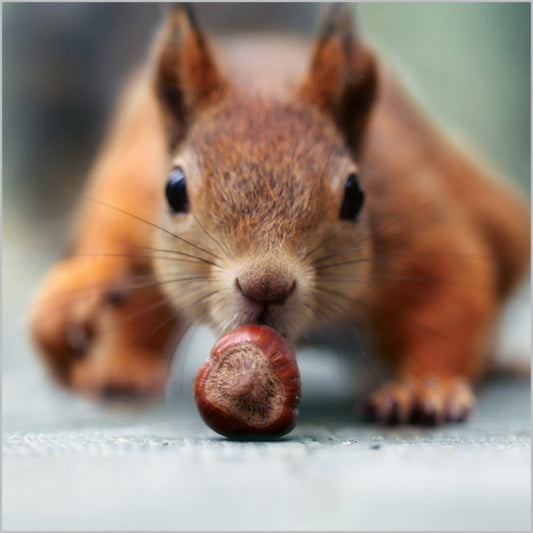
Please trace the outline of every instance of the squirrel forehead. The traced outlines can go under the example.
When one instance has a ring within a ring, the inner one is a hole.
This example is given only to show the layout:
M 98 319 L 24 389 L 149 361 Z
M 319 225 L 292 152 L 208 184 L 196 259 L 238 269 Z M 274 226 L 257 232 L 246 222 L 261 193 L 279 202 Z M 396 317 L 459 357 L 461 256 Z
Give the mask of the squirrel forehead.
M 199 118 L 189 134 L 183 150 L 194 157 L 194 176 L 190 175 L 193 194 L 193 211 L 196 205 L 198 215 L 209 212 L 209 223 L 224 227 L 230 227 L 238 231 L 253 228 L 260 233 L 266 231 L 287 234 L 293 231 L 312 230 L 317 221 L 338 211 L 330 207 L 339 200 L 335 191 L 346 178 L 345 173 L 353 164 L 341 137 L 330 123 L 313 110 L 296 104 L 241 99 L 234 103 L 211 110 Z
M 339 161 L 349 160 L 349 153 L 340 135 L 331 123 L 311 108 L 300 105 L 266 100 L 259 97 L 243 97 L 233 98 L 202 116 L 191 130 L 189 140 L 193 152 L 197 155 L 198 163 L 207 179 L 210 175 L 217 179 L 224 173 L 227 180 L 242 173 L 260 175 L 276 175 L 278 179 L 289 178 L 292 173 L 297 176 L 312 173 L 315 180 L 335 172 Z

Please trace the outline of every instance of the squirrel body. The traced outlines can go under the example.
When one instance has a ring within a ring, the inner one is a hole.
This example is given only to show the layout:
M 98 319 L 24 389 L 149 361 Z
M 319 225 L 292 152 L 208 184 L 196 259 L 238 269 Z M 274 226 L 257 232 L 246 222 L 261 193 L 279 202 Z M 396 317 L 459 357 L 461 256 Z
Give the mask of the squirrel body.
M 318 328 L 332 324 L 372 330 L 379 350 L 394 366 L 397 377 L 372 394 L 365 406 L 366 415 L 378 421 L 432 423 L 465 419 L 473 404 L 472 383 L 484 374 L 487 332 L 505 298 L 526 270 L 529 257 L 529 208 L 519 196 L 466 156 L 418 111 L 395 78 L 354 31 L 347 7 L 331 6 L 314 45 L 298 37 L 251 37 L 223 39 L 211 50 L 189 11 L 173 10 L 158 39 L 149 62 L 130 80 L 91 176 L 75 229 L 69 256 L 54 267 L 38 295 L 32 317 L 32 332 L 46 363 L 60 383 L 89 394 L 162 393 L 168 376 L 171 354 L 184 331 L 194 322 L 206 323 L 220 335 L 248 322 L 269 325 L 294 342 Z

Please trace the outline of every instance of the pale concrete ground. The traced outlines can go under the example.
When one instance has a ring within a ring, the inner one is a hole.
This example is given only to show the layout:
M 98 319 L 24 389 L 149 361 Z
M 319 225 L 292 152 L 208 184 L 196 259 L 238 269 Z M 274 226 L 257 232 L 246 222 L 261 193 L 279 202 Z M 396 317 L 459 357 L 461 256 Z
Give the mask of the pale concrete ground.
M 503 381 L 491 384 L 481 396 L 479 408 L 471 423 L 437 430 L 398 429 L 390 430 L 354 424 L 343 412 L 316 412 L 304 403 L 298 427 L 283 440 L 266 443 L 235 443 L 215 435 L 200 422 L 190 405 L 182 409 L 169 406 L 147 416 L 116 418 L 97 414 L 63 398 L 49 403 L 57 415 L 46 421 L 42 403 L 38 413 L 17 423 L 7 418 L 3 455 L 3 529 L 24 530 L 300 530 L 528 530 L 530 526 L 530 464 L 529 387 L 526 382 Z
M 492 381 L 480 393 L 478 407 L 470 423 L 435 429 L 388 429 L 361 424 L 352 416 L 354 374 L 368 381 L 363 367 L 358 367 L 336 350 L 307 350 L 300 356 L 303 387 L 302 407 L 297 429 L 281 440 L 263 443 L 232 442 L 213 433 L 199 419 L 192 400 L 191 382 L 213 339 L 201 329 L 188 344 L 187 355 L 178 358 L 164 404 L 142 412 L 103 409 L 51 387 L 31 351 L 16 302 L 26 301 L 16 293 L 27 293 L 31 285 L 4 283 L 3 388 L 3 497 L 2 524 L 4 530 L 422 530 L 528 530 L 530 526 L 530 380 L 509 378 Z M 526 295 L 510 310 L 505 328 L 510 355 L 529 342 L 529 299 Z

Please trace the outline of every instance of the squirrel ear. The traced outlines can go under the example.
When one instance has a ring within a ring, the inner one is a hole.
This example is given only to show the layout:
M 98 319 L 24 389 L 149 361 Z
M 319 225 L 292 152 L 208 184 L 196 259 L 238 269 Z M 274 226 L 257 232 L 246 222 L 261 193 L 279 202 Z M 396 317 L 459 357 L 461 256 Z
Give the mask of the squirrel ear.
M 350 6 L 344 3 L 328 4 L 324 11 L 321 26 L 314 47 L 310 67 L 300 90 L 300 96 L 306 101 L 332 116 L 351 146 L 357 147 L 361 140 L 366 122 L 377 92 L 377 75 L 374 56 L 360 41 L 356 32 Z
M 168 19 L 163 31 L 157 53 L 155 77 L 155 87 L 157 96 L 162 106 L 171 144 L 175 144 L 184 133 L 196 111 L 219 94 L 223 84 L 206 42 L 199 28 L 191 7 L 187 4 L 170 4 L 168 10 Z

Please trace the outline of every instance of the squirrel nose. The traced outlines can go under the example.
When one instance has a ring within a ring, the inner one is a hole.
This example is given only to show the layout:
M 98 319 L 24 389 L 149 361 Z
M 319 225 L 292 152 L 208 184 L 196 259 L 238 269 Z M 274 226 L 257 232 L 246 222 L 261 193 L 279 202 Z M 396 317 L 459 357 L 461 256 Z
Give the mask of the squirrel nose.
M 277 271 L 269 271 L 258 274 L 254 269 L 240 274 L 236 279 L 235 283 L 239 291 L 248 299 L 258 303 L 267 304 L 283 304 L 294 291 L 296 286 L 296 280 L 285 273 Z

